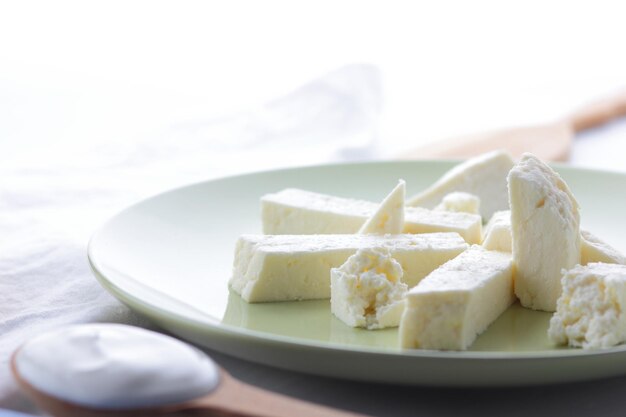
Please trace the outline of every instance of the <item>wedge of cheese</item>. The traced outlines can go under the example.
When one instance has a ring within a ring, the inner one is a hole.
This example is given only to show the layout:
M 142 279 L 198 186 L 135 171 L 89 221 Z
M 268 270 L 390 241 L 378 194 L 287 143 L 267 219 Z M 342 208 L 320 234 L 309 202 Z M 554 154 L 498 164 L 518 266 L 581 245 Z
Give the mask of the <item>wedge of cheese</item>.
M 626 265 L 592 263 L 585 266 L 578 265 L 564 274 L 562 280 L 563 292 L 557 303 L 557 309 L 551 320 L 548 335 L 551 340 L 558 344 L 567 344 L 574 347 L 580 347 L 588 349 L 601 348 L 607 348 L 626 341 Z
M 446 194 L 457 191 L 466 192 L 477 196 L 481 202 L 480 213 L 486 221 L 496 211 L 509 209 L 506 177 L 509 171 L 514 165 L 513 158 L 505 151 L 493 151 L 470 159 L 456 166 L 447 172 L 431 186 L 419 194 L 407 200 L 407 206 L 418 206 L 428 208 L 434 208 L 443 199 Z
M 509 209 L 504 211 L 499 211 L 494 213 L 485 228 L 482 245 L 485 249 L 490 250 L 501 251 L 511 253 L 512 249 L 511 222 L 511 213 Z
M 512 304 L 515 299 L 513 291 L 513 266 L 510 254 L 486 250 L 477 244 L 431 273 L 407 294 L 405 308 L 400 325 L 400 343 L 403 348 L 450 350 L 466 350 L 476 338 Z
M 401 281 L 403 273 L 402 266 L 393 258 L 387 249 L 361 249 L 338 268 L 331 269 L 331 311 L 339 319 L 349 326 L 375 329 L 398 326 L 404 306 L 404 297 L 408 289 L 407 285 Z
M 464 192 L 452 192 L 444 196 L 440 204 L 438 204 L 433 210 L 463 212 L 474 214 L 480 214 L 480 199 L 476 196 L 472 194 Z
M 435 234 L 370 235 L 242 235 L 236 245 L 233 273 L 230 283 L 231 288 L 249 302 L 258 302 L 315 299 L 330 298 L 330 270 L 339 266 L 360 249 L 375 248 L 388 249 L 393 257 L 399 262 L 403 270 L 403 281 L 410 286 L 416 285 L 422 278 L 445 262 L 463 252 L 468 246 L 458 233 L 433 233 Z
M 557 300 L 561 293 L 561 269 L 570 269 L 580 262 L 581 255 L 580 222 L 578 203 L 562 178 L 547 165 L 531 154 L 524 154 L 521 160 L 510 172 L 508 178 L 511 211 L 512 253 L 516 268 L 515 293 L 524 307 L 547 311 L 555 311 Z
M 594 235 L 587 231 L 581 229 L 581 264 L 584 265 L 595 262 L 622 264 L 626 264 L 626 257 L 617 250 Z
M 376 211 L 365 222 L 357 232 L 361 234 L 401 234 L 404 228 L 405 200 L 405 181 L 400 180 L 398 184 L 382 202 Z
M 379 209 L 379 204 L 367 201 L 343 198 L 296 189 L 286 189 L 277 193 L 269 194 L 262 197 L 261 203 L 263 234 L 356 234 L 363 225 Z M 458 233 L 469 243 L 480 243 L 482 235 L 482 221 L 479 215 L 441 211 L 435 211 L 417 207 L 406 207 L 404 218 L 404 233 L 419 233 L 454 232 Z

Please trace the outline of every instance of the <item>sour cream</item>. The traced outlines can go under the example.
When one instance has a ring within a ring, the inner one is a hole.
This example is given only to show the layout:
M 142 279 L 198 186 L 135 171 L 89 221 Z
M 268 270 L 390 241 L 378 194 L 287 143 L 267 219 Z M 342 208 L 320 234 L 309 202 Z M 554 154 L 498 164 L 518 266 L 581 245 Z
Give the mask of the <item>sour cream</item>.
M 155 407 L 183 402 L 208 394 L 219 385 L 219 370 L 216 364 L 200 350 L 169 336 L 135 327 L 117 324 L 89 324 L 64 327 L 38 336 L 24 344 L 15 356 L 15 365 L 20 376 L 37 390 L 67 402 L 94 408 L 109 409 Z

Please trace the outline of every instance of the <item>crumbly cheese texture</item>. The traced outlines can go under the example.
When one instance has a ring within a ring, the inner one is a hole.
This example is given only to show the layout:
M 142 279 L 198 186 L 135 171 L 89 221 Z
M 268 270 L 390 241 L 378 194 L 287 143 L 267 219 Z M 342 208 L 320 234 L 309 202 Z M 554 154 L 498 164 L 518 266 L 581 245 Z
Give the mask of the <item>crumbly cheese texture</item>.
M 485 249 L 512 253 L 511 221 L 511 213 L 509 210 L 495 212 L 485 228 L 482 245 Z
M 470 193 L 462 192 L 453 192 L 444 196 L 440 204 L 435 207 L 435 210 L 458 212 L 464 212 L 474 214 L 480 214 L 480 198 Z
M 626 264 L 626 257 L 616 249 L 589 232 L 581 229 L 581 264 L 585 265 L 589 263 L 597 262 L 621 264 Z
M 339 319 L 349 326 L 375 329 L 398 326 L 404 306 L 404 297 L 408 289 L 407 285 L 401 281 L 403 272 L 402 267 L 397 261 L 392 258 L 388 249 L 361 249 L 338 268 L 331 269 L 331 311 Z
M 581 244 L 579 225 L 580 220 L 578 203 L 562 178 L 547 165 L 531 154 L 524 154 L 521 160 L 510 172 L 508 177 L 511 215 L 512 251 L 516 269 L 515 292 L 523 306 L 538 310 L 555 311 L 557 300 L 561 293 L 561 269 L 570 269 L 580 262 Z
M 478 245 L 474 245 L 468 250 L 431 273 L 407 294 L 405 307 L 400 324 L 400 343 L 403 348 L 450 350 L 464 350 L 471 346 L 477 336 L 481 333 L 507 309 L 515 299 L 513 291 L 513 266 L 510 254 L 486 250 Z
M 513 158 L 505 151 L 493 151 L 470 159 L 456 166 L 447 172 L 431 186 L 418 195 L 408 199 L 407 205 L 431 208 L 436 207 L 446 194 L 457 191 L 467 192 L 478 197 L 481 202 L 480 213 L 484 219 L 489 219 L 495 211 L 505 210 L 509 208 L 506 177 L 509 171 L 514 165 Z
M 563 292 L 557 303 L 557 309 L 550 322 L 548 336 L 554 343 L 589 349 L 607 348 L 626 341 L 626 266 L 615 264 L 591 263 L 585 266 L 578 265 L 570 270 L 564 272 L 562 280 Z
M 403 268 L 403 281 L 410 287 L 415 285 L 424 277 L 439 266 L 466 250 L 468 246 L 458 233 L 432 233 L 434 234 L 369 235 L 242 235 L 236 245 L 233 274 L 230 280 L 231 288 L 249 302 L 261 302 L 330 298 L 330 270 L 340 266 L 352 255 L 360 249 L 375 248 L 386 248 Z
M 363 234 L 401 234 L 404 228 L 405 200 L 406 188 L 405 181 L 400 180 L 397 186 L 391 192 L 381 203 L 377 210 L 365 222 L 360 228 L 358 233 Z
M 297 189 L 286 189 L 277 193 L 269 194 L 262 197 L 261 203 L 263 234 L 356 234 L 362 226 L 379 208 L 379 204 L 367 201 L 343 198 Z M 480 243 L 482 235 L 482 220 L 479 215 L 431 210 L 419 207 L 406 207 L 404 215 L 404 226 L 403 233 L 420 233 L 453 232 L 459 233 L 468 243 Z

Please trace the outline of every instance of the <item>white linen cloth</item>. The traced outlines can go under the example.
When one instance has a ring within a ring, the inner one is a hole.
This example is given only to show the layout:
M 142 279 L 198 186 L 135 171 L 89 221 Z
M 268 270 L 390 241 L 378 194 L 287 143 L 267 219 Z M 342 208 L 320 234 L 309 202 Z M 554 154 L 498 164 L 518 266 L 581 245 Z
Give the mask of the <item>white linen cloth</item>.
M 3 300 L 0 304 L 0 407 L 26 411 L 32 411 L 18 391 L 9 371 L 9 356 L 25 340 L 48 329 L 72 323 L 95 322 L 120 322 L 143 326 L 150 325 L 108 294 L 97 282 L 88 267 L 86 248 L 89 237 L 101 223 L 121 209 L 149 195 L 180 185 L 230 173 L 353 159 L 369 155 L 376 145 L 376 127 L 381 104 L 380 76 L 376 67 L 355 65 L 340 69 L 308 84 L 288 95 L 251 110 L 216 120 L 181 123 L 130 142 L 85 140 L 86 144 L 70 149 L 56 149 L 53 145 L 31 150 L 21 158 L 9 160 L 0 156 L 0 294 Z

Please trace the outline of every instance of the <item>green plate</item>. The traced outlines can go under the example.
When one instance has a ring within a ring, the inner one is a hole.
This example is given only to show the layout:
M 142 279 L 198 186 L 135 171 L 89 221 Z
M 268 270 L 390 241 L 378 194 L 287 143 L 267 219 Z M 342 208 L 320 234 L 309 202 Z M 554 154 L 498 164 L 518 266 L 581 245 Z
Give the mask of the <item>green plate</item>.
M 512 306 L 465 352 L 402 350 L 398 347 L 397 329 L 370 331 L 349 328 L 331 315 L 328 300 L 259 304 L 247 304 L 228 290 L 235 242 L 240 234 L 261 232 L 259 201 L 261 195 L 288 187 L 294 187 L 342 196 L 380 201 L 401 177 L 407 181 L 408 195 L 421 191 L 454 164 L 450 161 L 426 161 L 343 164 L 319 166 L 264 172 L 209 181 L 166 192 L 128 208 L 107 222 L 89 243 L 89 258 L 95 275 L 106 289 L 133 309 L 151 318 L 160 326 L 189 341 L 242 358 L 292 370 L 350 379 L 391 383 L 453 386 L 524 385 L 591 379 L 626 373 L 626 347 L 621 347 L 600 351 L 588 351 L 552 346 L 546 335 L 550 314 Z M 626 249 L 623 217 L 626 212 L 626 175 L 557 166 L 558 170 L 570 185 L 582 208 L 583 227 L 622 250 Z

